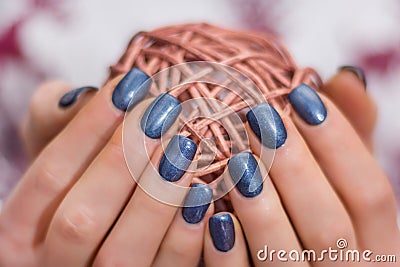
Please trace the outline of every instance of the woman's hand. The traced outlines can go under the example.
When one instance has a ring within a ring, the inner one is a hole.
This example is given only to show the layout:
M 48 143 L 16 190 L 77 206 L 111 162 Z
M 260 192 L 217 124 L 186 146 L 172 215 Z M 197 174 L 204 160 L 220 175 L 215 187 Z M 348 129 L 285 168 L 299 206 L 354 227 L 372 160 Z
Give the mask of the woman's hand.
M 345 266 L 352 265 L 365 266 L 368 262 L 362 259 L 364 250 L 373 251 L 368 256 L 373 261 L 377 255 L 394 255 L 400 260 L 400 239 L 395 198 L 389 181 L 369 151 L 372 147 L 371 134 L 376 118 L 376 107 L 365 92 L 365 81 L 359 70 L 346 67 L 328 83 L 319 97 L 309 88 L 302 86 L 292 92 L 289 99 L 293 107 L 292 121 L 281 112 L 268 116 L 270 108 L 266 103 L 254 108 L 247 116 L 251 147 L 254 153 L 241 153 L 233 157 L 229 163 L 229 171 L 226 179 L 227 183 L 238 182 L 235 188 L 229 194 L 240 223 L 229 224 L 235 231 L 226 231 L 227 227 L 213 232 L 211 220 L 209 225 L 210 233 L 206 234 L 204 253 L 207 266 L 232 266 L 231 258 L 260 266 Z M 321 251 L 330 249 L 339 250 L 337 243 L 342 238 L 343 251 L 357 249 L 360 253 L 361 262 L 350 262 L 330 259 L 326 253 L 323 260 L 301 261 L 302 250 L 315 250 L 318 259 L 321 255 Z M 269 148 L 262 144 L 256 133 L 275 134 L 277 147 L 273 164 L 267 176 L 266 166 L 270 166 Z M 287 253 L 280 256 L 289 260 L 289 253 L 294 250 L 299 252 L 300 261 L 279 261 L 278 250 L 283 250 Z M 243 249 L 239 252 L 244 243 L 241 233 L 242 228 L 251 254 L 247 256 Z M 390 267 L 397 264 L 386 262 Z M 239 235 L 234 243 L 235 235 Z M 375 266 L 377 262 L 370 262 Z
M 348 249 L 371 250 L 376 254 L 395 254 L 399 258 L 399 239 L 394 198 L 387 180 L 365 147 L 372 150 L 371 133 L 375 122 L 376 112 L 374 104 L 364 91 L 366 85 L 347 68 L 333 78 L 324 89 L 326 96 L 322 100 L 327 111 L 326 119 L 316 126 L 309 125 L 293 110 L 294 124 L 281 113 L 287 137 L 281 147 L 276 150 L 276 157 L 269 174 L 261 186 L 249 191 L 249 184 L 266 176 L 269 160 L 262 157 L 257 164 L 261 143 L 248 124 L 251 142 L 255 157 L 248 153 L 241 154 L 230 161 L 226 183 L 242 178 L 230 195 L 236 214 L 220 213 L 207 220 L 213 212 L 213 205 L 180 209 L 162 204 L 148 196 L 132 179 L 122 154 L 122 125 L 123 112 L 115 108 L 111 101 L 114 88 L 120 78 L 108 84 L 97 94 L 90 88 L 67 109 L 60 109 L 55 103 L 71 87 L 58 83 L 50 83 L 41 88 L 33 99 L 32 109 L 23 129 L 24 140 L 33 159 L 39 155 L 6 205 L 0 218 L 0 246 L 4 252 L 0 258 L 0 262 L 8 266 L 38 265 L 79 266 L 90 264 L 108 266 L 115 263 L 162 266 L 197 266 L 203 245 L 206 266 L 236 266 L 292 264 L 302 266 L 315 266 L 348 265 L 348 262 L 334 262 L 327 260 L 320 262 L 278 262 L 276 252 L 274 262 L 258 260 L 267 254 L 259 252 L 268 246 L 268 251 L 313 249 L 317 251 L 331 247 L 336 250 L 336 240 L 346 238 Z M 146 155 L 133 160 L 137 161 L 136 177 L 160 177 L 152 167 L 144 150 L 151 156 L 152 165 L 157 165 L 162 155 L 158 147 L 160 140 L 137 135 L 142 130 L 137 127 L 149 102 L 145 101 L 137 106 L 127 119 L 130 125 L 137 125 L 128 132 L 132 139 L 126 139 L 124 145 Z M 188 204 L 195 205 L 196 201 L 207 202 L 211 194 L 207 187 L 196 185 L 200 189 L 191 191 L 185 199 Z M 247 177 L 234 177 L 233 169 L 240 170 L 245 164 L 251 171 Z M 184 185 L 190 184 L 191 178 L 188 172 L 177 182 Z M 68 132 L 77 131 L 77 126 L 81 125 L 76 135 L 67 140 Z M 166 134 L 168 140 L 173 135 L 171 131 Z M 31 169 L 42 170 L 42 176 Z M 254 167 L 259 165 L 260 175 Z M 247 245 L 252 255 L 247 254 Z M 183 200 L 183 194 L 176 197 Z M 27 257 L 17 257 L 23 253 Z
M 34 160 L 3 208 L 0 218 L 0 266 L 7 266 L 108 266 L 149 266 L 195 266 L 200 259 L 205 225 L 204 221 L 213 213 L 213 206 L 205 205 L 195 208 L 180 208 L 162 203 L 148 195 L 136 182 L 157 180 L 176 181 L 177 185 L 189 186 L 192 181 L 192 175 L 183 171 L 169 173 L 169 164 L 179 164 L 184 154 L 188 160 L 194 156 L 197 147 L 193 142 L 183 137 L 173 136 L 174 126 L 163 136 L 169 143 L 164 156 L 160 144 L 159 135 L 163 134 L 157 124 L 164 122 L 150 119 L 156 117 L 169 118 L 172 123 L 177 115 L 164 107 L 168 105 L 179 109 L 179 102 L 168 94 L 149 108 L 150 100 L 141 101 L 145 94 L 147 74 L 135 70 L 110 82 L 97 93 L 83 94 L 79 100 L 75 99 L 77 90 L 62 98 L 61 106 L 69 108 L 60 111 L 54 98 L 62 96 L 58 93 L 43 94 L 51 84 L 42 88 L 34 98 L 31 112 L 23 131 L 28 148 Z M 130 159 L 136 166 L 130 171 L 125 163 L 122 141 L 124 112 L 128 107 L 129 100 L 138 104 L 125 120 L 129 125 L 125 132 L 124 149 L 135 151 Z M 207 186 L 195 185 L 196 189 L 190 190 L 186 198 L 190 205 L 195 205 L 199 200 L 210 202 L 212 193 Z M 183 202 L 187 192 L 162 187 L 164 194 L 173 196 L 178 203 Z M 144 134 L 140 125 L 142 120 L 147 121 Z M 185 144 L 185 149 L 176 150 L 178 144 Z M 60 85 L 61 91 L 65 92 L 68 86 Z M 152 109 L 142 119 L 146 109 Z M 189 168 L 187 161 L 182 167 Z M 156 171 L 153 165 L 160 165 Z M 95 91 L 91 88 L 82 91 Z

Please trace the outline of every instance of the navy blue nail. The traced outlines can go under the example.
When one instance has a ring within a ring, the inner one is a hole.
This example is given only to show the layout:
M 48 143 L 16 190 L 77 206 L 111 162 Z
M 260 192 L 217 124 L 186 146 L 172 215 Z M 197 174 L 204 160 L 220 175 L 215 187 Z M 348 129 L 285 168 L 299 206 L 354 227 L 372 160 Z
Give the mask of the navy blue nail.
M 225 213 L 223 214 L 218 214 L 211 217 L 209 221 L 209 228 L 210 232 L 214 245 L 219 251 L 226 252 L 230 250 L 234 246 L 235 240 L 235 233 L 234 224 L 232 219 L 230 215 Z
M 294 109 L 301 118 L 306 122 L 311 125 L 318 125 L 322 123 L 326 119 L 327 115 L 327 111 L 324 104 L 319 96 L 312 88 L 305 84 L 302 84 L 297 87 L 289 94 L 288 98 Z
M 211 189 L 207 185 L 203 184 L 193 184 L 187 195 L 184 203 L 184 207 L 182 209 L 182 215 L 185 221 L 191 224 L 195 224 L 200 222 L 204 217 L 209 206 L 211 202 L 213 194 Z
M 196 153 L 197 145 L 190 139 L 179 135 L 175 135 L 170 141 L 159 164 L 159 174 L 166 180 L 170 182 L 174 182 L 179 180 L 184 174 L 191 163 Z
M 257 161 L 251 152 L 241 152 L 230 159 L 228 163 L 228 169 L 231 177 L 236 184 L 237 188 L 242 195 L 248 198 L 254 197 L 260 194 L 263 189 L 263 180 L 259 168 Z
M 114 90 L 112 97 L 112 101 L 115 106 L 120 110 L 125 111 L 134 107 L 138 103 L 145 98 L 150 88 L 151 84 L 151 80 L 149 76 L 145 73 L 139 69 L 133 68 L 123 77 Z
M 182 109 L 180 102 L 174 97 L 167 93 L 165 93 L 158 96 L 149 106 L 146 110 L 141 120 L 140 124 L 143 131 L 147 136 L 153 139 L 157 139 L 161 137 L 172 125 L 175 121 L 179 115 Z
M 284 144 L 286 140 L 287 136 L 287 132 L 283 122 L 280 116 L 273 106 L 272 106 L 266 102 L 264 102 L 251 109 L 246 115 L 248 122 L 250 127 L 263 144 L 265 146 L 272 149 L 278 148 Z
M 86 87 L 81 87 L 70 91 L 63 95 L 60 99 L 58 104 L 60 108 L 66 108 L 70 106 L 75 103 L 80 96 L 84 93 L 88 91 L 96 91 L 99 89 L 98 88 L 90 86 L 84 86 Z
M 365 72 L 360 67 L 349 65 L 345 65 L 338 68 L 338 71 L 349 71 L 355 74 L 363 84 L 366 90 L 367 85 L 367 82 Z

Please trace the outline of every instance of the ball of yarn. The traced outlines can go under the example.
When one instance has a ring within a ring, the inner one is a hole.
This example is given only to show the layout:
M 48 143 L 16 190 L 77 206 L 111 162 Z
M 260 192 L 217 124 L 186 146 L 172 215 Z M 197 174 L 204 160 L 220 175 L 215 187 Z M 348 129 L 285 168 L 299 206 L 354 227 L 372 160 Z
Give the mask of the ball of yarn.
M 246 149 L 246 140 L 239 135 L 237 127 L 228 121 L 224 125 L 219 122 L 234 112 L 240 115 L 253 104 L 267 101 L 282 112 L 290 113 L 291 109 L 286 97 L 296 86 L 304 83 L 317 90 L 322 86 L 321 77 L 311 68 L 298 68 L 287 50 L 280 40 L 274 36 L 265 34 L 234 31 L 203 23 L 167 26 L 147 32 L 139 32 L 131 40 L 125 52 L 117 63 L 110 68 L 110 79 L 127 72 L 134 67 L 141 69 L 150 76 L 163 72 L 162 77 L 156 80 L 150 91 L 151 96 L 155 96 L 167 91 L 176 97 L 182 102 L 192 99 L 205 98 L 217 101 L 205 101 L 196 108 L 207 112 L 207 117 L 197 117 L 190 120 L 190 116 L 196 117 L 196 110 L 191 114 L 186 114 L 185 125 L 180 129 L 180 134 L 187 136 L 199 144 L 203 139 L 212 140 L 214 153 L 212 158 L 208 160 L 207 168 L 200 168 L 195 176 L 209 182 L 220 176 L 232 154 L 232 148 L 231 137 L 238 135 L 234 145 L 239 149 Z M 245 101 L 239 94 L 227 89 L 229 84 L 217 84 L 192 82 L 171 88 L 170 84 L 179 84 L 183 76 L 187 79 L 190 75 L 199 77 L 199 73 L 191 69 L 183 75 L 175 69 L 168 71 L 170 67 L 184 63 L 203 61 L 228 66 L 247 77 L 255 84 L 261 94 L 251 93 L 252 87 L 242 88 L 243 92 L 247 91 L 252 99 Z M 224 112 L 228 105 L 229 111 Z

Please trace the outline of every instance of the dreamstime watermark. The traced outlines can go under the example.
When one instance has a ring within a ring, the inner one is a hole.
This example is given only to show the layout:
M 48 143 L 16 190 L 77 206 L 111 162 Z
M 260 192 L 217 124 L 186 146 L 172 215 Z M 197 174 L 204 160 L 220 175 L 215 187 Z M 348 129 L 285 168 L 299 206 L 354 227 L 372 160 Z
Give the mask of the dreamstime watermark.
M 267 261 L 272 262 L 276 261 L 287 262 L 323 262 L 328 261 L 335 262 L 339 261 L 344 262 L 396 262 L 397 260 L 396 255 L 381 255 L 375 254 L 370 250 L 361 251 L 353 249 L 347 249 L 348 243 L 346 239 L 341 238 L 337 240 L 335 248 L 330 247 L 319 252 L 312 250 L 304 250 L 300 251 L 296 250 L 292 250 L 288 251 L 284 250 L 278 250 L 270 249 L 266 244 L 263 249 L 262 249 L 257 252 L 257 257 L 259 261 Z

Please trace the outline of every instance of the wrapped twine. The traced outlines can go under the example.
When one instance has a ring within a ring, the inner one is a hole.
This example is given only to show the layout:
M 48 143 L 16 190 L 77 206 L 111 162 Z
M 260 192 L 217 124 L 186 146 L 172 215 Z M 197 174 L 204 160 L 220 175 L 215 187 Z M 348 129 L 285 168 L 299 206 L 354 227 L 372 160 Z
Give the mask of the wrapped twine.
M 241 32 L 224 29 L 204 23 L 169 26 L 161 28 L 148 32 L 139 32 L 131 40 L 125 52 L 117 63 L 110 68 L 109 80 L 120 74 L 124 74 L 134 67 L 139 68 L 151 76 L 170 67 L 181 63 L 197 61 L 217 62 L 232 67 L 252 80 L 264 96 L 266 100 L 276 108 L 286 113 L 291 111 L 286 96 L 294 88 L 302 83 L 307 84 L 317 90 L 322 86 L 322 82 L 318 74 L 311 68 L 299 69 L 284 46 L 276 37 L 270 35 Z M 212 137 L 215 141 L 215 156 L 207 167 L 197 171 L 196 176 L 207 182 L 211 181 L 222 173 L 231 155 L 230 142 L 226 135 L 226 129 L 216 121 L 222 120 L 232 112 L 239 112 L 247 108 L 249 104 L 236 94 L 219 85 L 196 83 L 191 83 L 175 88 L 168 88 L 167 79 L 179 80 L 181 75 L 175 71 L 166 72 L 164 79 L 158 80 L 156 84 L 152 86 L 150 93 L 154 96 L 167 91 L 176 97 L 182 102 L 189 99 L 200 98 L 214 98 L 225 105 L 219 105 L 214 102 L 205 102 L 199 108 L 208 111 L 208 118 L 198 118 L 187 122 L 179 133 L 186 136 L 198 143 L 205 139 Z M 237 134 L 237 126 L 227 123 L 231 135 Z M 240 146 L 247 141 L 242 140 L 236 145 Z M 192 76 L 199 75 L 192 72 Z M 231 107 L 228 111 L 225 106 Z

